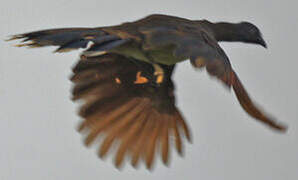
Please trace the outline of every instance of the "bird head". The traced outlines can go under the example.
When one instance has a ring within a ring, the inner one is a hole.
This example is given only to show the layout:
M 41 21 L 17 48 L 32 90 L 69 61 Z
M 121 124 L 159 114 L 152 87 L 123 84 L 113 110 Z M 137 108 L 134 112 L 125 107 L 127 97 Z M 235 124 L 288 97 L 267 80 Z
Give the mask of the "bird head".
M 239 24 L 239 28 L 243 41 L 249 43 L 257 44 L 263 46 L 265 48 L 267 48 L 267 45 L 265 41 L 262 36 L 262 34 L 258 28 L 258 27 L 251 23 L 247 22 L 242 22 L 240 23 Z

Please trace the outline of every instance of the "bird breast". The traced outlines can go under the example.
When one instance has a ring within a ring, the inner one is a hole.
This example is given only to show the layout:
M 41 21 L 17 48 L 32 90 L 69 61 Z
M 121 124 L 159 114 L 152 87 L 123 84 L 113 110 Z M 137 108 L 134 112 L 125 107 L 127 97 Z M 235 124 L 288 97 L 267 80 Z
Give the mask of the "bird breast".
M 153 63 L 158 63 L 166 65 L 172 65 L 185 60 L 185 58 L 179 58 L 175 56 L 174 57 L 174 53 L 175 47 L 173 46 L 160 47 L 152 49 L 147 49 L 145 50 L 139 46 L 130 44 L 126 46 L 122 46 L 112 51 L 114 52 L 118 54 L 119 54 L 136 59 L 142 60 L 142 61 L 150 63 L 155 62 Z

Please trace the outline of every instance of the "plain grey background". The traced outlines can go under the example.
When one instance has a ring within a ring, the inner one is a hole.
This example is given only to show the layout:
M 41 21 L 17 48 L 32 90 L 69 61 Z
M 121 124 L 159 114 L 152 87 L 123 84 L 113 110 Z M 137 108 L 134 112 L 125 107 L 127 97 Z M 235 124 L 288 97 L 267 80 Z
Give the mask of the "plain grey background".
M 168 0 L 148 1 L 132 0 L 128 1 L 100 0 L 81 1 L 61 0 L 42 1 L 38 0 L 2 0 L 0 10 L 0 53 L 0 140 L 1 144 L 0 157 L 0 180 L 28 179 L 33 180 L 63 180 L 67 179 L 78 180 L 87 179 L 91 180 L 122 179 L 137 180 L 158 179 L 192 179 L 215 180 L 221 179 L 232 180 L 298 180 L 298 104 L 297 41 L 298 23 L 297 2 L 293 0 L 282 1 L 278 0 L 251 0 L 247 1 L 197 0 L 188 1 Z M 79 52 L 63 54 L 51 54 L 54 48 L 30 49 L 12 47 L 12 43 L 1 41 L 9 35 L 48 28 L 102 26 L 117 24 L 127 21 L 132 21 L 153 13 L 160 13 L 174 15 L 192 19 L 207 19 L 213 21 L 228 21 L 232 22 L 251 21 L 261 29 L 269 46 L 268 51 L 258 46 L 235 43 L 225 43 L 221 44 L 230 58 L 233 66 L 253 99 L 267 111 L 289 125 L 289 131 L 285 134 L 276 133 L 249 117 L 240 107 L 234 94 L 225 90 L 220 83 L 210 78 L 205 72 L 195 71 L 188 62 L 180 63 L 174 78 L 177 86 L 178 105 L 183 112 L 192 130 L 193 144 L 187 144 L 184 158 L 180 158 L 174 151 L 173 158 L 169 168 L 162 165 L 159 160 L 153 172 L 148 171 L 143 166 L 135 171 L 128 163 L 121 172 L 113 166 L 111 157 L 104 161 L 97 158 L 96 147 L 86 149 L 82 143 L 82 137 L 75 129 L 80 119 L 76 114 L 77 106 L 69 100 L 71 84 L 67 79 L 71 73 L 70 68 L 76 61 Z

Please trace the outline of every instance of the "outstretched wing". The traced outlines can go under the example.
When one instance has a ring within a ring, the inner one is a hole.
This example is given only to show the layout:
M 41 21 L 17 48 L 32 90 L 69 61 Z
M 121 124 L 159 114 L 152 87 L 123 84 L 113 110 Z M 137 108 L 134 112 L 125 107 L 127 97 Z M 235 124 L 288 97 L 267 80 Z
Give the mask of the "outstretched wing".
M 229 61 L 223 50 L 219 46 L 215 39 L 214 39 L 205 32 L 198 28 L 196 31 L 185 29 L 178 29 L 175 27 L 167 27 L 145 28 L 143 27 L 139 29 L 145 35 L 143 47 L 146 50 L 158 49 L 158 48 L 171 45 L 175 47 L 173 52 L 176 57 L 180 59 L 190 59 L 191 63 L 196 67 L 206 67 L 209 74 L 215 76 L 221 80 L 229 87 L 231 86 L 231 80 L 230 73 L 232 69 Z
M 244 87 L 236 74 L 232 68 L 229 59 L 223 50 L 218 44 L 215 38 L 203 29 L 199 28 L 195 31 L 188 29 L 193 27 L 174 28 L 164 27 L 160 27 L 156 28 L 144 28 L 140 31 L 145 35 L 145 45 L 144 49 L 152 49 L 163 46 L 171 45 L 175 45 L 174 55 L 180 58 L 189 59 L 194 67 L 199 68 L 206 67 L 207 72 L 211 75 L 216 77 L 224 83 L 228 88 L 232 87 L 236 95 L 238 100 L 242 107 L 249 115 L 258 120 L 264 123 L 270 127 L 276 130 L 281 131 L 285 131 L 286 127 L 273 119 L 260 110 L 253 102 L 250 98 Z
M 102 28 L 63 28 L 59 29 L 53 29 L 37 31 L 12 36 L 9 40 L 23 39 L 21 44 L 15 46 L 21 47 L 25 46 L 26 47 L 38 47 L 51 46 L 49 45 L 56 46 L 60 46 L 54 52 L 65 52 L 73 50 L 80 48 L 87 48 L 83 53 L 84 55 L 89 56 L 95 56 L 99 55 L 104 54 L 115 48 L 119 47 L 131 41 L 131 38 L 127 37 L 121 37 L 116 34 L 111 34 L 102 30 Z M 88 46 L 89 42 L 93 45 Z
M 165 164 L 168 163 L 169 147 L 169 138 L 173 135 L 177 150 L 180 155 L 182 152 L 182 141 L 181 132 L 190 140 L 190 136 L 188 128 L 181 114 L 175 105 L 174 86 L 171 77 L 174 66 L 162 66 L 165 72 L 166 77 L 162 84 L 157 85 L 153 75 L 153 69 L 151 65 L 146 63 L 114 54 L 107 54 L 105 55 L 81 59 L 73 69 L 74 73 L 70 80 L 74 83 L 73 94 L 73 100 L 83 100 L 83 104 L 78 114 L 84 119 L 79 128 L 80 131 L 87 130 L 87 136 L 85 140 L 86 145 L 90 144 L 101 134 L 105 135 L 104 139 L 99 151 L 100 158 L 105 155 L 116 140 L 119 140 L 115 161 L 116 167 L 120 166 L 126 154 L 131 155 L 131 162 L 133 166 L 137 165 L 140 158 L 144 159 L 148 168 L 151 168 L 155 152 L 160 143 L 162 159 Z

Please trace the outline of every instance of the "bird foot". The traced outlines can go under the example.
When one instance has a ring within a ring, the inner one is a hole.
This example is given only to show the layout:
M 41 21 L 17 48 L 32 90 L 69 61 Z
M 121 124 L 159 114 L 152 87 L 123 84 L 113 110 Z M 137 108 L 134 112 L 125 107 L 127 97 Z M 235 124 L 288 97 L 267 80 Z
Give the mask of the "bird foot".
M 154 74 L 156 77 L 156 82 L 157 84 L 161 84 L 163 82 L 164 78 L 164 70 L 157 64 L 153 64 L 154 70 Z
M 145 77 L 141 76 L 141 71 L 139 71 L 138 73 L 137 71 L 136 77 L 136 81 L 134 81 L 134 84 L 144 84 L 148 82 L 149 80 Z

